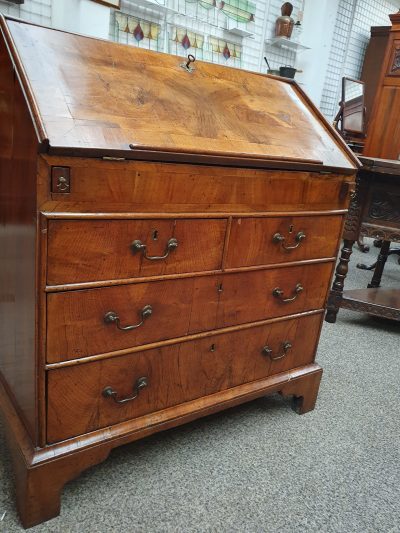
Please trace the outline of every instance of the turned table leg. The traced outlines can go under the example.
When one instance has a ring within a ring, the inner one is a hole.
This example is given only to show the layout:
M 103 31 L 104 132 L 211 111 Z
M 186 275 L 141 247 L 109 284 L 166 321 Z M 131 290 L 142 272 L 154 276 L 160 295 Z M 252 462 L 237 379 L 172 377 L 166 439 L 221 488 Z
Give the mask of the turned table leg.
M 330 323 L 335 323 L 337 315 L 340 305 L 344 288 L 344 284 L 348 271 L 348 266 L 352 252 L 355 240 L 351 240 L 345 239 L 343 245 L 338 265 L 337 265 L 335 273 L 335 278 L 329 295 L 325 320 Z
M 390 246 L 391 242 L 386 240 L 382 243 L 376 264 L 371 282 L 366 286 L 369 288 L 376 288 L 380 287 L 380 284 L 384 268 L 389 254 Z
M 348 213 L 345 220 L 343 234 L 343 244 L 339 261 L 335 273 L 335 277 L 328 299 L 325 320 L 330 323 L 335 323 L 338 311 L 341 305 L 344 287 L 344 283 L 348 272 L 348 265 L 353 249 L 354 243 L 359 239 L 362 219 L 363 202 L 366 195 L 366 181 L 362 175 L 362 172 L 358 172 L 356 179 L 356 188 L 352 195 Z

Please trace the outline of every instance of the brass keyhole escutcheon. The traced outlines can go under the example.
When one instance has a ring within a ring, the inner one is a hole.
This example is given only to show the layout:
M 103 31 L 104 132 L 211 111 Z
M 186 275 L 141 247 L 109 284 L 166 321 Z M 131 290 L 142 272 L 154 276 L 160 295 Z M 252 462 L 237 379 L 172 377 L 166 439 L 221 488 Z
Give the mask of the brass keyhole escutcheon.
M 157 241 L 158 239 L 158 230 L 154 230 L 152 234 L 152 239 L 153 241 Z

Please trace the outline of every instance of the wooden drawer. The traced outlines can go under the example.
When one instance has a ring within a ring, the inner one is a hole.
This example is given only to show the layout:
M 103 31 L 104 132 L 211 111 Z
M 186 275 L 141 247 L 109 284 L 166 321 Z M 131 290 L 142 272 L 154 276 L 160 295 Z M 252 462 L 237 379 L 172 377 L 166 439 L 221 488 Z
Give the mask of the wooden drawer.
M 225 219 L 159 219 L 125 220 L 50 220 L 48 230 L 48 261 L 47 284 L 52 285 L 129 278 L 212 270 L 221 268 L 224 240 L 227 223 Z M 145 257 L 160 257 L 167 255 L 166 259 L 149 259 Z M 147 248 L 140 247 L 140 243 Z
M 334 257 L 336 253 L 338 239 L 342 222 L 342 216 L 298 216 L 294 217 L 250 218 L 237 218 L 233 220 L 230 236 L 225 268 L 230 268 L 255 265 L 264 265 L 301 260 Z
M 321 314 L 251 328 L 237 332 L 221 334 L 198 340 L 75 366 L 48 371 L 48 442 L 54 442 L 166 408 L 242 384 L 260 379 L 313 361 L 321 322 Z M 102 393 L 109 386 L 119 394 L 117 400 L 132 396 L 135 383 L 143 376 L 147 379 L 147 386 L 141 389 L 136 399 L 120 405 L 111 397 L 104 397 Z M 271 358 L 284 356 L 276 361 Z
M 71 291 L 49 294 L 47 298 L 48 318 L 47 358 L 50 363 L 124 349 L 204 331 L 277 317 L 323 307 L 334 262 L 318 264 L 245 272 L 141 283 L 78 291 Z M 129 330 L 119 330 L 115 321 L 106 323 L 105 318 L 112 311 L 120 318 L 120 326 L 136 325 L 142 321 L 141 310 L 150 305 L 153 313 L 144 319 L 142 326 Z M 279 287 L 283 292 L 282 297 L 273 296 L 273 291 Z M 305 289 L 296 295 L 295 289 L 299 284 Z M 283 303 L 282 298 L 294 298 L 292 302 Z
M 352 177 L 336 174 L 322 174 L 318 172 L 252 169 L 216 166 L 130 161 L 120 162 L 88 160 L 83 158 L 52 157 L 50 161 L 40 160 L 40 170 L 43 186 L 47 187 L 50 165 L 70 168 L 71 184 L 69 194 L 53 193 L 43 207 L 45 211 L 109 213 L 119 212 L 132 213 L 189 213 L 220 212 L 226 213 L 275 212 L 347 209 L 349 188 L 347 181 L 353 181 Z

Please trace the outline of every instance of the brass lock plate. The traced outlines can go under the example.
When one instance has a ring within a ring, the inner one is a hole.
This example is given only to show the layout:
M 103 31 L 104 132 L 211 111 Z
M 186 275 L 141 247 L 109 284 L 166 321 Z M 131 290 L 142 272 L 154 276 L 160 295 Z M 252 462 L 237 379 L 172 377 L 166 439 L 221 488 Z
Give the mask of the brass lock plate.
M 70 167 L 59 167 L 55 166 L 52 167 L 51 180 L 51 193 L 57 193 L 66 194 L 70 193 L 71 184 L 70 181 Z

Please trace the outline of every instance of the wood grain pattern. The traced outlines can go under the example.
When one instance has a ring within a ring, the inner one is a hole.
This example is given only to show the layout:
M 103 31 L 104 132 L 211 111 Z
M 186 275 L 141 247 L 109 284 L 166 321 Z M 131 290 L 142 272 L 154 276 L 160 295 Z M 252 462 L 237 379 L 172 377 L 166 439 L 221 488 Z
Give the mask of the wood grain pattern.
M 393 70 L 396 50 L 400 48 L 400 17 L 398 13 L 395 15 L 390 15 L 392 26 L 386 48 L 384 61 L 382 62 L 377 94 L 376 95 L 367 133 L 367 138 L 363 154 L 370 157 L 398 160 L 400 157 L 400 124 L 398 119 L 400 107 L 400 70 Z
M 163 409 L 242 384 L 264 378 L 269 375 L 304 365 L 313 361 L 320 324 L 319 315 L 292 321 L 285 321 L 268 327 L 264 326 L 241 332 L 218 335 L 210 338 L 92 363 L 86 365 L 50 371 L 48 378 L 48 442 L 54 442 Z M 102 397 L 103 388 L 110 385 L 123 397 L 131 396 L 134 382 L 141 376 L 147 376 L 150 385 L 140 392 L 137 399 L 124 405 L 118 405 L 111 399 Z M 273 361 L 261 351 L 267 344 L 276 354 L 280 353 L 284 341 L 290 341 L 293 347 L 284 358 L 278 361 Z M 310 343 L 308 338 L 313 338 L 314 342 Z
M 0 413 L 3 417 L 9 440 L 9 446 L 12 453 L 15 475 L 17 504 L 23 526 L 28 528 L 57 516 L 60 511 L 60 495 L 63 485 L 88 468 L 105 460 L 112 449 L 163 430 L 166 430 L 259 397 L 281 391 L 285 395 L 293 395 L 295 399 L 300 400 L 302 414 L 314 408 L 322 372 L 321 367 L 314 363 L 229 389 L 169 408 L 86 434 L 80 437 L 38 449 L 33 449 L 29 438 L 0 381 Z
M 48 325 L 47 362 L 54 362 L 103 353 L 213 329 L 297 313 L 323 307 L 333 263 L 325 263 L 281 269 L 257 271 L 145 283 L 81 291 L 70 291 L 63 293 L 48 294 Z M 140 322 L 140 310 L 147 305 L 152 305 L 153 313 L 140 328 L 129 331 L 120 331 L 115 324 L 105 324 L 104 317 L 107 312 L 114 311 L 120 317 L 122 326 Z M 279 287 L 284 291 L 286 297 L 291 297 L 297 283 L 303 284 L 304 290 L 295 301 L 285 304 L 272 295 L 274 288 Z
M 380 74 L 380 67 L 384 60 L 387 45 L 391 28 L 390 26 L 384 26 L 380 27 L 371 27 L 371 37 L 366 50 L 362 70 L 361 79 L 364 83 L 365 113 L 365 126 L 367 130 L 375 98 L 378 90 Z
M 227 221 L 223 219 L 219 220 L 195 220 L 155 219 L 151 220 L 86 221 L 76 220 L 62 221 L 50 220 L 48 230 L 48 285 L 71 283 L 172 274 L 220 269 L 221 265 Z M 133 251 L 132 244 L 134 240 L 139 240 L 146 245 L 146 253 L 150 256 L 164 256 L 168 241 L 172 238 L 178 239 L 178 247 L 169 253 L 166 259 L 153 261 L 146 259 L 141 251 Z M 66 261 L 66 250 L 68 250 L 68 261 Z
M 352 177 L 345 177 L 339 173 L 325 174 L 306 172 L 291 172 L 280 170 L 262 170 L 218 167 L 207 165 L 195 165 L 122 161 L 117 162 L 77 158 L 48 158 L 39 158 L 40 167 L 39 184 L 43 200 L 40 207 L 45 212 L 105 213 L 109 212 L 142 213 L 150 212 L 159 213 L 161 204 L 163 213 L 174 212 L 206 212 L 247 213 L 251 212 L 347 209 L 349 198 L 342 194 L 344 179 L 352 182 Z M 71 167 L 71 190 L 69 194 L 49 193 L 51 166 Z
M 23 525 L 29 527 L 59 514 L 62 486 L 85 469 L 104 460 L 112 448 L 270 393 L 293 394 L 300 413 L 314 409 L 322 370 L 314 361 L 328 285 L 334 265 L 333 253 L 359 162 L 294 82 L 199 62 L 193 75 L 181 70 L 179 58 L 79 36 L 0 16 L 0 248 L 7 256 L 0 264 L 0 409 L 4 417 L 14 461 L 17 502 Z M 304 222 L 308 236 L 297 251 L 282 258 L 274 247 L 265 247 L 263 238 L 280 218 L 278 232 Z M 134 403 L 122 406 L 102 396 L 103 387 L 111 386 L 121 395 L 133 394 L 134 381 L 146 371 L 149 383 Z M 130 252 L 130 245 L 135 238 L 147 244 L 150 255 L 161 255 L 172 236 L 180 242 L 168 259 L 153 264 Z M 104 321 L 105 312 L 115 311 L 123 326 L 139 322 L 139 311 L 146 305 L 153 305 L 153 315 L 135 330 L 122 331 Z M 67 168 L 70 188 L 61 194 L 52 182 L 53 167 Z M 299 283 L 305 290 L 294 292 Z
M 52 149 L 60 148 L 67 153 L 75 148 L 102 149 L 111 155 L 113 150 L 127 152 L 128 158 L 135 150 L 162 152 L 196 153 L 233 156 L 239 158 L 276 159 L 294 164 L 299 160 L 312 163 L 322 161 L 324 165 L 353 171 L 357 165 L 352 155 L 343 146 L 339 147 L 329 125 L 314 114 L 310 104 L 296 89 L 295 85 L 276 78 L 196 61 L 196 70 L 190 74 L 180 67 L 182 60 L 175 56 L 160 54 L 128 46 L 7 20 L 7 25 L 30 82 Z
M 35 443 L 37 436 L 36 387 L 36 346 L 35 302 L 36 226 L 36 147 L 37 141 L 23 96 L 6 54 L 4 43 L 0 43 L 0 96 L 1 108 L 0 131 L 0 251 L 1 261 L 0 272 L 0 372 L 12 393 L 13 398 L 29 431 L 31 438 Z
M 264 265 L 283 262 L 330 257 L 335 255 L 337 244 L 337 238 L 342 222 L 342 216 L 330 217 L 300 217 L 258 218 L 245 219 L 241 218 L 234 218 L 232 226 L 230 244 L 228 248 L 227 258 L 225 268 L 235 268 L 252 265 Z M 278 233 L 285 238 L 285 242 L 274 242 L 273 237 Z M 305 236 L 304 240 L 296 241 L 296 235 L 302 231 Z M 298 246 L 296 249 L 287 250 L 282 247 Z

